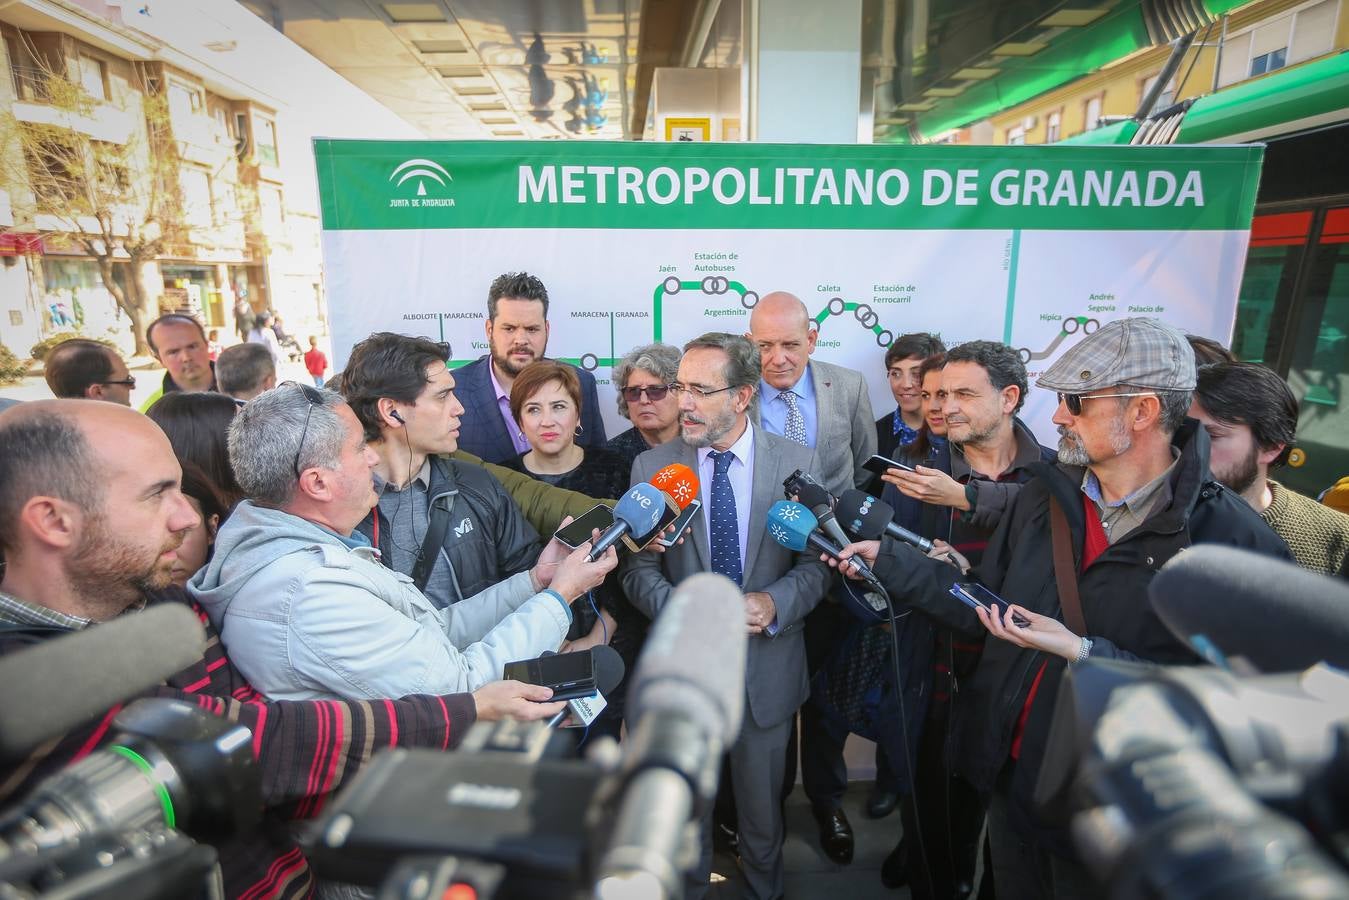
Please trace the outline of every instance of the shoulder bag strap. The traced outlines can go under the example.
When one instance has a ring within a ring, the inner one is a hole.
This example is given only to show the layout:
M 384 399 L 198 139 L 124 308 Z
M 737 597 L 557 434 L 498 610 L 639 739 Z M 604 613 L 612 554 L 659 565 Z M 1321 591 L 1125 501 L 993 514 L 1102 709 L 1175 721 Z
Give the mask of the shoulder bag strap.
M 433 504 L 430 510 L 428 528 L 425 534 L 419 557 L 410 575 L 419 591 L 424 591 L 437 558 L 443 546 L 450 523 L 450 512 L 446 504 L 437 502 Z
M 1076 562 L 1073 554 L 1070 528 L 1066 515 L 1057 498 L 1051 493 L 1050 507 L 1053 559 L 1059 598 L 1065 625 L 1078 636 L 1084 636 L 1088 634 L 1080 600 Z

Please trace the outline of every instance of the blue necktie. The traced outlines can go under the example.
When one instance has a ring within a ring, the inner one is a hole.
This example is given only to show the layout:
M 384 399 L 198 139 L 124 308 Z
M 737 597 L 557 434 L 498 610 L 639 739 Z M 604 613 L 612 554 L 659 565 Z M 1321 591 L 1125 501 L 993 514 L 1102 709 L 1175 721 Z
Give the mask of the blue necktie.
M 797 402 L 797 396 L 793 390 L 785 390 L 778 395 L 787 404 L 787 413 L 784 426 L 783 437 L 802 445 L 809 445 L 806 433 L 804 419 Z
M 709 454 L 714 461 L 714 473 L 710 497 L 711 506 L 709 539 L 713 572 L 726 576 L 738 586 L 742 585 L 742 561 L 740 557 L 737 513 L 734 493 L 728 475 L 730 464 L 735 458 L 734 453 L 729 450 L 723 452 L 713 451 Z

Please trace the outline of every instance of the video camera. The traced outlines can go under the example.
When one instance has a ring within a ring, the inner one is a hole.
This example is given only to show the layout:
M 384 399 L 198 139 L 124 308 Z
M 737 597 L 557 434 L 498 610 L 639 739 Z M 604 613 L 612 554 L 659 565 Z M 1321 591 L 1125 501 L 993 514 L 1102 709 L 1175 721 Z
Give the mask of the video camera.
M 1162 667 L 1114 661 L 1087 661 L 1065 672 L 1035 796 L 1040 812 L 1067 822 L 1082 859 L 1112 898 L 1349 898 L 1349 671 L 1349 587 L 1293 566 L 1225 547 L 1191 548 L 1159 573 L 1149 590 L 1154 608 L 1175 634 L 1220 667 Z
M 110 744 L 43 780 L 20 804 L 0 813 L 0 898 L 59 897 L 175 898 L 220 895 L 216 850 L 197 841 L 218 843 L 257 823 L 261 813 L 260 778 L 253 758 L 251 731 L 182 701 L 144 698 L 125 707 L 112 722 Z M 164 604 L 98 627 L 44 641 L 0 660 L 1 758 L 15 761 L 83 724 L 95 715 L 183 669 L 185 658 L 199 658 L 204 637 L 200 623 L 187 608 Z M 115 676 L 97 681 L 70 677 L 81 670 Z

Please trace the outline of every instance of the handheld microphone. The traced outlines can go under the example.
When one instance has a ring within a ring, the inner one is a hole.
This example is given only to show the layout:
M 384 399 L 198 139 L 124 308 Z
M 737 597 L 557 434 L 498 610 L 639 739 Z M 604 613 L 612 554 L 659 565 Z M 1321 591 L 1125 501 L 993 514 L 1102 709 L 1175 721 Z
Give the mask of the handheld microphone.
M 609 645 L 598 645 L 590 649 L 597 691 L 590 695 L 569 700 L 566 708 L 555 715 L 548 723 L 549 728 L 556 726 L 570 712 L 576 725 L 571 727 L 588 727 L 607 706 L 607 696 L 611 695 L 622 680 L 626 668 L 620 655 Z
M 588 558 L 593 562 L 626 535 L 646 535 L 653 531 L 659 523 L 666 504 L 665 498 L 660 490 L 648 483 L 643 482 L 635 485 L 620 499 L 613 510 L 614 522 L 595 543 Z
M 839 561 L 842 548 L 819 534 L 817 530 L 818 523 L 816 517 L 801 503 L 783 500 L 774 503 L 768 513 L 768 527 L 770 536 L 779 544 L 795 551 L 803 551 L 808 546 L 824 553 Z M 874 574 L 859 556 L 846 560 L 853 565 L 860 576 L 868 582 L 878 583 Z
M 1212 661 L 1214 648 L 1228 658 L 1243 658 L 1262 672 L 1300 671 L 1323 661 L 1342 669 L 1349 668 L 1349 587 L 1342 581 L 1308 571 L 1292 563 L 1247 551 L 1218 545 L 1206 544 L 1192 547 L 1168 562 L 1149 584 L 1148 592 L 1153 609 L 1175 636 Z
M 699 495 L 700 482 L 694 470 L 680 462 L 664 466 L 651 477 L 650 484 L 658 488 L 668 496 L 681 511 Z
M 187 605 L 166 602 L 70 634 L 45 641 L 0 659 L 0 761 L 21 760 L 43 743 L 71 731 L 202 659 L 206 642 L 202 623 Z
M 859 490 L 851 489 L 841 495 L 835 509 L 840 514 L 844 529 L 860 540 L 878 540 L 883 534 L 910 545 L 927 554 L 933 547 L 932 541 L 893 522 L 894 509 L 888 504 Z
M 679 585 L 653 625 L 627 696 L 632 721 L 638 723 L 624 743 L 624 782 L 618 792 L 614 826 L 600 862 L 596 896 L 680 897 L 682 884 L 681 849 L 688 822 L 700 815 L 715 798 L 722 754 L 737 738 L 743 718 L 747 640 L 743 594 L 724 576 L 707 573 L 690 577 Z
M 797 496 L 798 501 L 810 509 L 817 519 L 819 528 L 827 537 L 841 548 L 850 542 L 837 520 L 833 507 L 833 500 L 826 490 L 818 485 L 810 483 L 802 483 Z

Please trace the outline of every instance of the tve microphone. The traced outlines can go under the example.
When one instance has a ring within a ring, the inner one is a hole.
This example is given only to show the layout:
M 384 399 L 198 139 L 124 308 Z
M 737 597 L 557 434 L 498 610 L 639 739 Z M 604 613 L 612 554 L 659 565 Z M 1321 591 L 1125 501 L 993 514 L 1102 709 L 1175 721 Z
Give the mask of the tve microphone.
M 810 509 L 818 521 L 818 527 L 828 538 L 840 547 L 846 546 L 850 541 L 839 524 L 835 515 L 832 498 L 827 491 L 818 485 L 809 483 L 804 483 L 799 486 L 797 497 L 798 501 Z
M 588 727 L 607 706 L 607 699 L 622 681 L 626 668 L 620 655 L 608 645 L 599 645 L 591 648 L 592 662 L 596 686 L 596 690 L 593 694 L 568 701 L 568 706 L 549 720 L 549 727 L 556 726 L 570 711 L 574 725 L 569 727 Z
M 851 489 L 841 495 L 835 508 L 845 530 L 859 540 L 877 540 L 884 534 L 910 545 L 925 553 L 930 552 L 933 546 L 932 541 L 893 522 L 894 509 L 888 504 L 859 490 Z
M 818 533 L 816 517 L 801 503 L 783 500 L 775 502 L 770 508 L 768 514 L 768 527 L 770 536 L 779 544 L 795 551 L 803 551 L 808 546 L 839 560 L 842 548 Z M 849 561 L 864 580 L 875 583 L 877 578 L 860 557 L 853 557 Z
M 613 510 L 614 522 L 600 537 L 593 546 L 589 559 L 594 561 L 626 535 L 646 535 L 655 529 L 666 506 L 666 501 L 660 490 L 647 482 L 635 484 L 618 502 Z
M 676 505 L 681 510 L 687 507 L 691 501 L 698 497 L 700 482 L 695 472 L 689 466 L 679 463 L 666 465 L 652 476 L 650 484 L 663 491 Z
M 614 825 L 600 864 L 595 896 L 656 898 L 682 895 L 681 849 L 686 828 L 715 799 L 722 754 L 737 738 L 743 717 L 747 639 L 743 594 L 730 580 L 710 572 L 684 579 L 654 622 L 628 693 L 629 721 L 638 723 L 624 743 L 623 783 L 617 792 Z
M 1343 669 L 1349 667 L 1349 587 L 1344 582 L 1308 571 L 1292 563 L 1225 546 L 1206 544 L 1192 547 L 1168 562 L 1150 583 L 1148 591 L 1153 608 L 1172 633 L 1208 658 L 1212 646 L 1229 658 L 1243 658 L 1262 672 L 1297 672 L 1323 661 Z
M 165 602 L 68 635 L 52 638 L 0 659 L 0 761 L 21 760 L 40 745 L 77 728 L 117 704 L 134 697 L 202 659 L 206 643 L 202 624 L 188 606 Z

